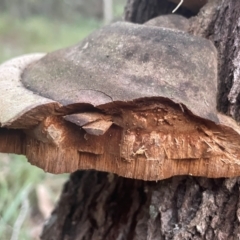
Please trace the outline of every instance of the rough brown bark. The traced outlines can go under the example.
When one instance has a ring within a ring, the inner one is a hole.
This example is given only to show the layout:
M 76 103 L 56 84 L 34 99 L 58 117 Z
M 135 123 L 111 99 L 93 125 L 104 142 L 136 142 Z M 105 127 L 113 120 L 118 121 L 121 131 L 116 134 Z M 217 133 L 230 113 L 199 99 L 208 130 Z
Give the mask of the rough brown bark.
M 240 46 L 240 25 L 239 21 L 240 13 L 239 14 L 240 5 L 240 1 L 227 1 L 211 0 L 209 4 L 204 7 L 199 16 L 192 19 L 191 22 L 192 26 L 190 32 L 197 35 L 200 35 L 211 40 L 215 45 L 218 51 L 219 62 L 218 65 L 219 72 L 218 85 L 218 110 L 227 114 L 238 121 L 240 120 L 240 106 L 239 102 L 240 82 Z
M 125 9 L 125 20 L 128 21 L 135 23 L 143 23 L 149 20 L 150 19 L 163 14 L 170 13 L 173 11 L 177 4 L 170 2 L 166 0 L 128 0 Z M 193 15 L 193 13 L 187 9 L 183 7 L 180 7 L 176 13 L 181 14 L 187 17 L 189 17 Z
M 239 100 L 240 84 L 240 24 L 239 20 L 240 18 L 240 1 L 223 1 L 219 10 L 218 14 L 216 14 L 213 22 L 210 26 L 208 32 L 209 37 L 215 44 L 218 50 L 219 54 L 219 85 L 218 106 L 219 110 L 230 115 L 238 121 L 240 121 L 240 104 Z
M 236 239 L 240 231 L 239 224 L 240 201 L 239 196 L 239 179 L 235 178 L 231 179 L 212 179 L 189 177 L 176 177 L 166 180 L 157 182 L 148 182 L 132 180 L 105 173 L 90 171 L 87 172 L 79 171 L 71 175 L 70 181 L 64 187 L 61 198 L 49 221 L 46 224 L 42 237 L 45 240 L 76 239 L 80 240 L 121 239 L 135 240 L 149 239 Z
M 161 239 L 240 239 L 240 200 L 239 196 L 240 178 L 224 179 L 211 179 L 191 177 L 176 177 L 166 180 L 157 182 L 146 182 L 121 178 L 111 174 L 89 171 L 80 171 L 72 174 L 70 180 L 65 186 L 59 202 L 50 219 L 43 230 L 42 240 L 69 239 L 69 240 L 84 239 Z M 200 13 L 200 17 L 192 20 L 191 30 L 193 34 L 198 34 L 213 40 L 219 54 L 219 86 L 218 109 L 238 120 L 240 119 L 239 108 L 239 88 L 240 84 L 239 69 L 240 36 L 239 32 L 240 2 L 235 0 L 217 1 L 217 7 L 206 6 L 205 10 Z M 126 9 L 126 19 L 135 22 L 143 22 L 158 14 L 155 10 L 156 1 L 129 0 Z

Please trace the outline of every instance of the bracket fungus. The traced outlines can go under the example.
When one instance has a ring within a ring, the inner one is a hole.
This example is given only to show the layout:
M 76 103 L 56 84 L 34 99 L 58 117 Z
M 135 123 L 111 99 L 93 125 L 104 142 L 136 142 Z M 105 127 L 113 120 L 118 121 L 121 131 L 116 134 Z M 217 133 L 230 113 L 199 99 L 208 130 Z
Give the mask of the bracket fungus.
M 29 162 L 49 172 L 55 173 L 72 172 L 79 169 L 93 169 L 115 173 L 125 177 L 148 180 L 158 180 L 177 175 L 190 175 L 210 177 L 230 177 L 240 175 L 240 143 L 239 128 L 235 121 L 217 112 L 216 107 L 217 81 L 217 53 L 212 43 L 205 39 L 180 31 L 121 22 L 112 24 L 96 31 L 77 45 L 47 54 L 37 54 L 27 55 L 8 61 L 0 66 L 0 124 L 0 152 L 22 154 L 27 156 Z

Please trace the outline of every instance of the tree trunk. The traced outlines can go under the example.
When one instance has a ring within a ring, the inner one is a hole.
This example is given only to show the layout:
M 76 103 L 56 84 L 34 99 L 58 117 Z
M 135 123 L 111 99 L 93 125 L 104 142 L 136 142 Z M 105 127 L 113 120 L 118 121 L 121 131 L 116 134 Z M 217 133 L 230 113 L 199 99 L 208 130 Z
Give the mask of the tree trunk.
M 176 6 L 176 4 L 171 2 L 169 2 L 166 0 L 128 0 L 125 9 L 125 20 L 128 21 L 136 23 L 143 23 L 154 17 L 168 13 L 172 12 Z M 183 7 L 181 7 L 177 10 L 177 12 L 175 13 L 184 15 L 185 17 L 189 17 L 193 15 L 193 13 L 187 9 Z
M 240 178 L 224 179 L 211 179 L 187 176 L 177 177 L 157 182 L 146 182 L 137 180 L 127 179 L 110 174 L 92 171 L 79 171 L 72 174 L 69 181 L 65 185 L 59 202 L 50 219 L 46 224 L 42 234 L 42 240 L 57 240 L 61 239 L 76 240 L 84 239 L 88 240 L 137 239 L 159 239 L 240 239 Z M 198 16 L 191 18 L 191 33 L 211 39 L 217 48 L 219 55 L 219 79 L 218 110 L 240 121 L 239 103 L 240 77 L 240 1 L 232 0 L 209 0 L 208 5 L 204 6 Z M 157 15 L 171 12 L 175 5 L 164 1 L 154 0 L 127 0 L 125 20 L 141 23 Z M 190 14 L 179 9 L 181 15 Z M 160 8 L 161 3 L 164 8 Z

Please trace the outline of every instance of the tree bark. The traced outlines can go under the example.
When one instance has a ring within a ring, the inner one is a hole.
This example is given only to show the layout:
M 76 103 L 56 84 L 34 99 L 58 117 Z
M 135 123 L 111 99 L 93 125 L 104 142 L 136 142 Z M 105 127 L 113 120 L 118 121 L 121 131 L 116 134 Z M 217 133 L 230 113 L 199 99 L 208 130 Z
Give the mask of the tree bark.
M 240 178 L 224 179 L 211 179 L 186 176 L 177 177 L 157 182 L 147 182 L 119 177 L 112 174 L 90 171 L 79 171 L 72 174 L 69 181 L 65 185 L 59 202 L 44 228 L 41 239 L 46 240 L 57 240 L 61 239 L 76 240 L 86 239 L 90 240 L 111 239 L 200 239 L 240 239 Z M 240 71 L 240 27 L 239 23 L 240 15 L 240 2 L 235 0 L 210 1 L 201 11 L 198 16 L 191 18 L 191 33 L 208 38 L 213 41 L 218 51 L 219 57 L 219 75 L 218 84 L 219 88 L 218 101 L 218 110 L 227 114 L 239 121 L 240 117 L 239 109 Z M 157 15 L 171 12 L 169 6 L 165 1 L 128 0 L 126 8 L 126 20 L 141 23 Z M 158 4 L 165 4 L 165 8 L 160 9 Z
M 176 4 L 172 2 L 168 2 L 167 0 L 128 0 L 125 9 L 125 20 L 130 22 L 137 23 L 143 23 L 154 17 L 172 12 L 176 6 Z M 184 15 L 185 17 L 189 17 L 193 16 L 193 13 L 187 9 L 183 7 L 181 7 L 177 10 L 177 12 L 175 13 Z
M 49 221 L 47 223 L 41 238 L 45 240 L 76 239 L 96 240 L 105 239 L 126 239 L 131 240 L 156 239 L 237 239 L 240 233 L 239 222 L 240 214 L 239 187 L 240 179 L 212 179 L 189 177 L 176 177 L 166 180 L 157 182 L 147 182 L 127 179 L 110 174 L 93 171 L 78 171 L 71 175 L 70 181 L 65 184 L 61 198 Z

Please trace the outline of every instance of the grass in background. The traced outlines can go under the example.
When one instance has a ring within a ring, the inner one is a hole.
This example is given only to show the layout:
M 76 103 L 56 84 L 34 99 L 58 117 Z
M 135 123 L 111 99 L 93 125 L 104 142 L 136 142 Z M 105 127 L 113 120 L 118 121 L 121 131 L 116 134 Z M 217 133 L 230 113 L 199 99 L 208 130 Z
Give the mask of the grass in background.
M 74 23 L 69 23 L 58 21 L 52 21 L 46 18 L 37 16 L 23 20 L 15 19 L 8 15 L 0 14 L 0 63 L 13 57 L 28 53 L 39 52 L 48 52 L 73 45 L 77 43 L 92 32 L 102 26 L 102 22 L 91 18 L 87 19 L 79 17 Z M 123 0 L 114 2 L 113 8 L 113 12 L 115 20 L 121 20 L 125 1 Z
M 34 52 L 47 52 L 72 45 L 78 42 L 85 37 L 94 30 L 101 26 L 101 22 L 91 19 L 80 19 L 73 24 L 69 24 L 62 22 L 54 22 L 49 20 L 45 18 L 37 17 L 33 17 L 29 19 L 23 20 L 19 20 L 11 18 L 6 15 L 0 15 L 0 63 L 10 58 L 23 54 Z
M 23 221 L 23 226 L 20 225 L 19 233 L 17 235 L 19 240 L 38 239 L 36 238 L 41 229 L 36 229 L 36 225 L 42 226 L 43 221 L 45 220 L 41 210 L 41 203 L 39 201 L 39 196 L 36 196 L 41 185 L 44 185 L 47 194 L 41 197 L 50 198 L 50 202 L 53 204 L 59 196 L 63 184 L 66 180 L 69 174 L 55 175 L 46 173 L 42 170 L 29 164 L 24 156 L 0 154 L 1 161 L 0 162 L 0 240 L 10 240 L 13 233 L 18 229 L 17 220 L 25 214 Z M 25 212 L 20 208 L 24 207 L 24 201 L 27 201 L 27 207 L 25 207 Z

